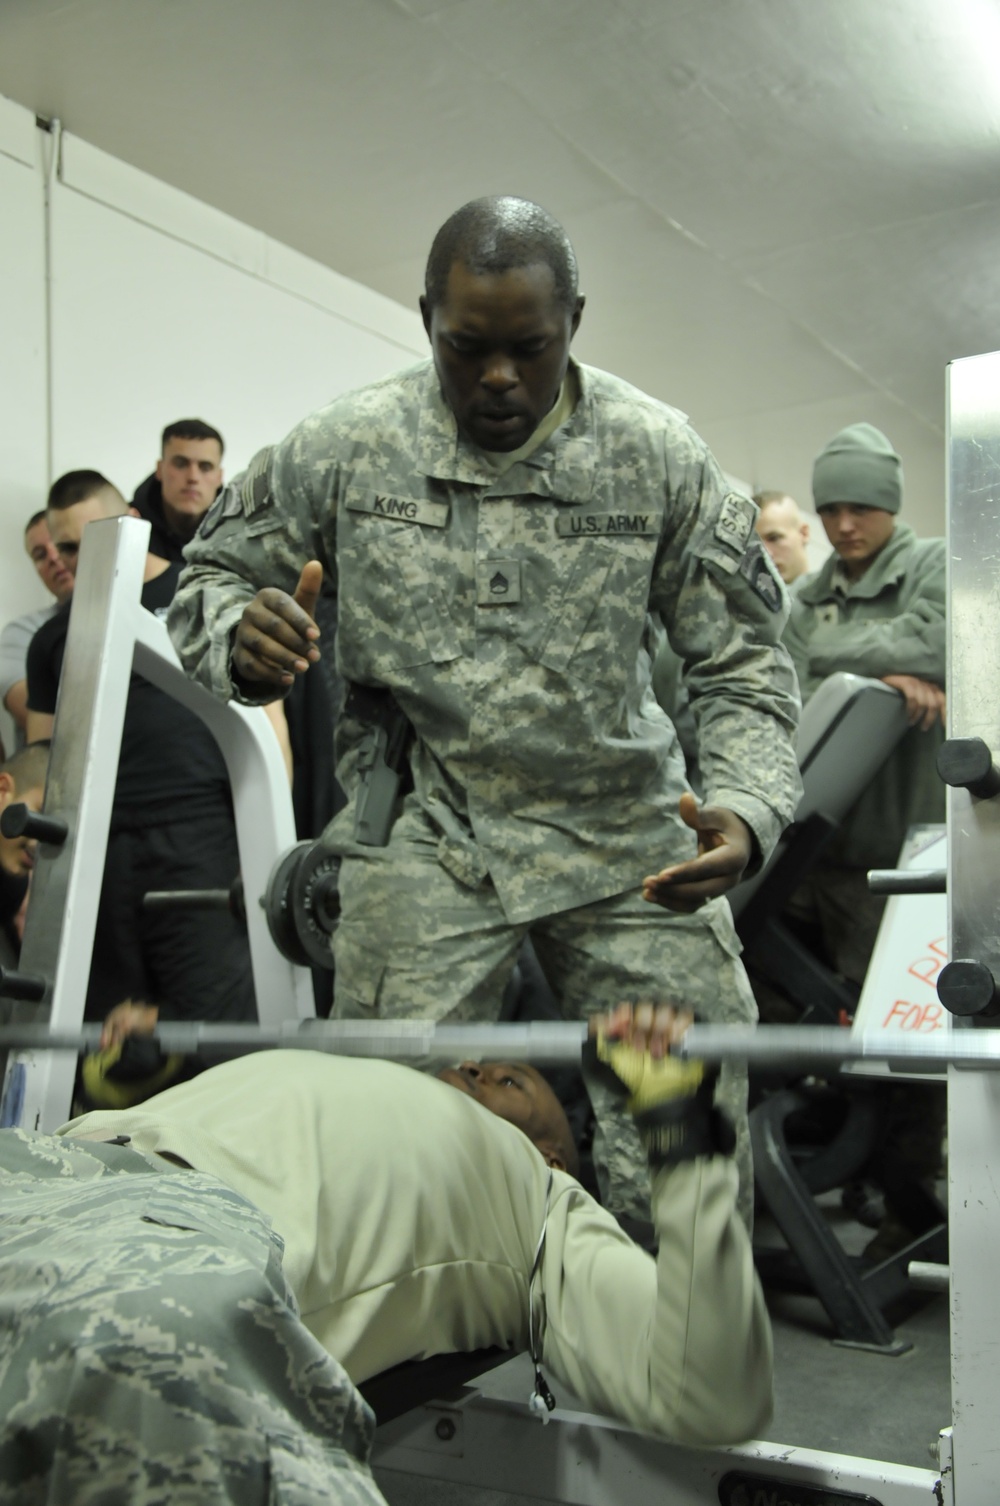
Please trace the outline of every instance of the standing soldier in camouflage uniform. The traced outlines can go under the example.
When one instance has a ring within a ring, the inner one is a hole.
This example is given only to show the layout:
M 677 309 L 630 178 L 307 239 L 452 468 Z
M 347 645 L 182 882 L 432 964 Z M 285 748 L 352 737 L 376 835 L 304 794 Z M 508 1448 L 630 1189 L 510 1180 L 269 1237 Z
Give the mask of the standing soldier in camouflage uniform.
M 713 458 L 679 413 L 611 376 L 568 359 L 582 312 L 574 254 L 563 230 L 543 209 L 520 199 L 493 198 L 467 204 L 440 229 L 431 251 L 421 308 L 434 359 L 334 402 L 254 460 L 244 477 L 220 494 L 192 545 L 169 625 L 186 668 L 221 697 L 257 704 L 281 695 L 319 656 L 311 610 L 324 570 L 335 573 L 339 600 L 337 666 L 348 683 L 377 691 L 351 697 L 338 729 L 338 775 L 351 800 L 326 837 L 341 854 L 342 919 L 334 941 L 338 1014 L 493 1018 L 526 933 L 567 1016 L 591 1015 L 625 997 L 676 1000 L 709 1019 L 747 1022 L 755 1012 L 724 893 L 764 861 L 793 811 L 799 786 L 792 742 L 798 706 L 794 674 L 779 640 L 787 609 L 782 585 L 754 533 L 755 507 L 728 487 Z M 659 612 L 686 667 L 707 798 L 700 809 L 687 788 L 676 733 L 649 691 L 649 662 L 641 641 L 648 611 Z M 411 782 L 384 846 L 374 846 L 359 795 L 371 781 L 379 693 L 387 692 L 413 728 L 407 760 Z M 603 1198 L 614 1211 L 644 1216 L 649 1202 L 638 1140 L 615 1105 L 597 1095 L 595 1155 Z M 743 1140 L 744 1207 L 750 1209 L 744 1077 L 728 1072 L 719 1090 Z

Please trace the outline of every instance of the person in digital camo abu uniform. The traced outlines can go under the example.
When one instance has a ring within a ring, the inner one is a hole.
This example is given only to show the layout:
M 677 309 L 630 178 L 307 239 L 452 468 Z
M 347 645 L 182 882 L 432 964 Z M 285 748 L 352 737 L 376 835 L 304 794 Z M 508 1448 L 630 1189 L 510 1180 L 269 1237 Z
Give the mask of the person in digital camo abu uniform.
M 348 683 L 388 691 L 413 728 L 408 760 L 412 782 L 383 848 L 354 840 L 355 804 L 371 749 L 371 725 L 349 705 L 337 724 L 338 776 L 350 802 L 324 835 L 341 854 L 342 919 L 334 943 L 338 1015 L 493 1019 L 526 932 L 567 1017 L 586 1016 L 623 998 L 673 999 L 711 1020 L 747 1022 L 755 1013 L 724 893 L 765 860 L 794 809 L 799 787 L 793 740 L 799 708 L 795 677 L 780 638 L 788 606 L 783 586 L 754 532 L 756 507 L 728 485 L 705 445 L 676 410 L 568 355 L 583 309 L 572 246 L 548 212 L 518 198 L 492 198 L 465 205 L 441 228 L 432 246 L 421 308 L 433 358 L 338 400 L 304 421 L 219 495 L 192 544 L 168 624 L 186 669 L 220 696 L 260 704 L 283 694 L 320 656 L 312 610 L 324 570 L 337 578 L 337 666 Z M 675 731 L 649 691 L 649 658 L 641 642 L 648 612 L 658 612 L 681 659 L 697 725 L 705 805 L 690 795 Z M 636 1134 L 613 1100 L 595 1087 L 595 1158 L 602 1195 L 613 1210 L 648 1217 L 648 1198 Z M 751 1185 L 743 1071 L 724 1071 L 718 1095 L 737 1127 L 744 1210 L 749 1217 Z

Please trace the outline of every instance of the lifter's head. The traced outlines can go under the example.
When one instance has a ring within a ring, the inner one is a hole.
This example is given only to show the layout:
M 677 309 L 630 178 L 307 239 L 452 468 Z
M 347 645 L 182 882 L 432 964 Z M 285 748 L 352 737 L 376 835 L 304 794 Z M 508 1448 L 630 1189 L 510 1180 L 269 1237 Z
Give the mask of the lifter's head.
M 523 446 L 556 402 L 568 365 L 570 343 L 580 322 L 584 300 L 578 295 L 576 259 L 566 233 L 549 213 L 532 202 L 507 195 L 475 200 L 455 212 L 437 233 L 428 260 L 421 309 L 443 395 L 464 437 L 487 451 L 507 453 Z
M 125 514 L 129 510 L 121 492 L 98 471 L 80 470 L 66 473 L 53 483 L 47 502 L 47 519 L 52 539 L 65 564 L 75 577 L 83 529 L 90 522 Z
M 553 1090 L 535 1068 L 522 1063 L 478 1063 L 468 1061 L 438 1073 L 441 1079 L 472 1097 L 493 1113 L 520 1129 L 541 1153 L 548 1165 L 579 1177 L 579 1158 L 566 1116 Z
M 36 812 L 41 810 L 48 765 L 49 742 L 38 742 L 27 746 L 0 765 L 0 811 L 10 803 L 23 803 Z M 0 831 L 0 866 L 7 874 L 27 877 L 34 865 L 35 841 L 26 837 L 6 838 Z

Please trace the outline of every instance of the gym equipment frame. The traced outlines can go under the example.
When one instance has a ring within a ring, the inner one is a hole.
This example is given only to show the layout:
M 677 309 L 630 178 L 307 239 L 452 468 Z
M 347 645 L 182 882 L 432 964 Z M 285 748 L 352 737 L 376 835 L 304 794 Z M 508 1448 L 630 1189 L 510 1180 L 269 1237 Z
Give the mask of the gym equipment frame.
M 264 894 L 275 855 L 296 841 L 289 786 L 275 735 L 263 710 L 223 704 L 184 674 L 163 623 L 140 605 L 150 525 L 128 516 L 89 524 L 83 537 L 54 727 L 45 802 L 49 841 L 41 831 L 18 973 L 4 977 L 0 1019 L 46 1023 L 55 1031 L 77 1031 L 82 1022 L 130 675 L 134 669 L 200 717 L 218 741 L 231 781 L 242 873 L 250 894 Z M 32 1052 L 6 1063 L 3 1120 L 51 1132 L 69 1116 L 76 1063 L 75 1051 Z M 261 907 L 250 905 L 246 918 L 260 1022 L 273 1025 L 314 1013 L 309 975 L 284 959 L 273 944 Z

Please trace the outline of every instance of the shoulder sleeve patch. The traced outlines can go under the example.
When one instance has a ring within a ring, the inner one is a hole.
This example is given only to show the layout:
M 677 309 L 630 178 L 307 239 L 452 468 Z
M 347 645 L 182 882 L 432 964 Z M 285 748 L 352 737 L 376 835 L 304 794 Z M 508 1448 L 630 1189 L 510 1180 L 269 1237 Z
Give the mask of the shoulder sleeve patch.
M 240 483 L 240 492 L 244 515 L 249 517 L 265 504 L 269 494 L 271 461 L 274 450 L 274 446 L 267 446 L 258 452 L 251 461 Z
M 756 507 L 747 497 L 735 492 L 729 492 L 725 497 L 717 519 L 714 531 L 715 538 L 738 554 L 742 555 L 753 530 L 757 513 Z
M 209 538 L 226 518 L 240 516 L 242 509 L 239 490 L 233 485 L 228 485 L 220 491 L 201 520 L 197 532 L 200 537 Z
M 776 613 L 781 610 L 783 603 L 783 595 L 781 587 L 773 571 L 773 567 L 760 542 L 755 539 L 745 550 L 739 565 L 739 572 L 747 581 L 753 591 L 771 612 Z

